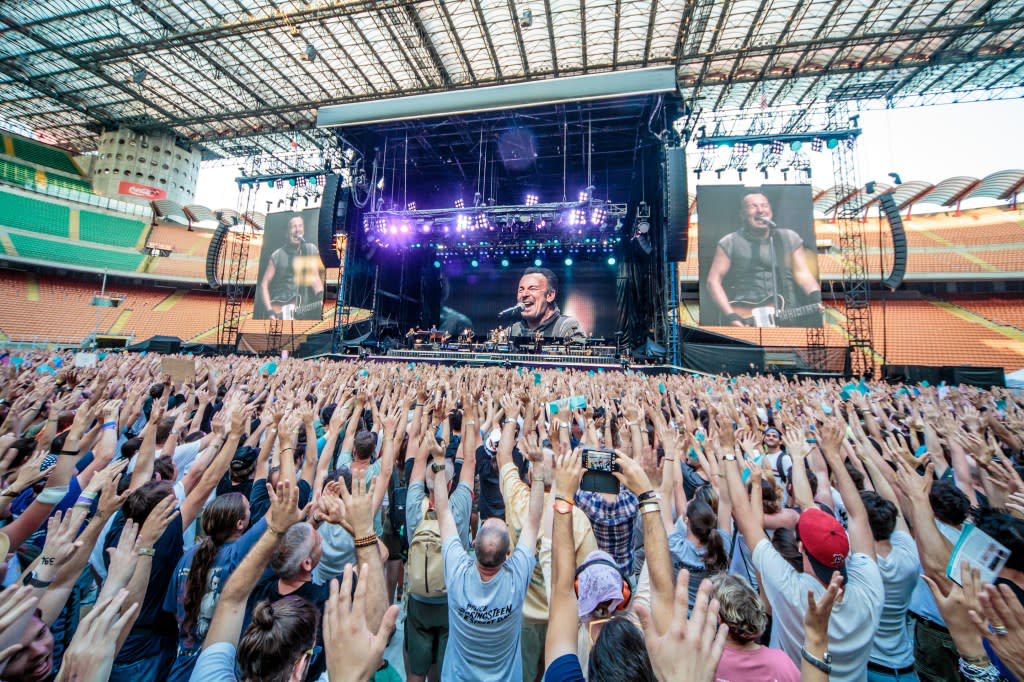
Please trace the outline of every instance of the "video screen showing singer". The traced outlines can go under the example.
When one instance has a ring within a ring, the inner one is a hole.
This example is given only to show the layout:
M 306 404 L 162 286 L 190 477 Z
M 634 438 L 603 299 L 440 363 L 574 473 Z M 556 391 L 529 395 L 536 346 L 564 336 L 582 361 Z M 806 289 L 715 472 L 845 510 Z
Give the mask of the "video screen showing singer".
M 260 280 L 258 290 L 258 303 L 262 310 L 256 310 L 255 319 L 310 320 L 321 320 L 324 285 L 317 245 L 305 241 L 305 223 L 301 214 L 290 218 L 287 228 L 287 242 L 272 253 Z
M 556 274 L 547 268 L 529 267 L 524 272 L 519 282 L 517 296 L 520 319 L 510 326 L 510 337 L 533 336 L 540 332 L 544 338 L 583 344 L 588 337 L 577 319 L 561 313 L 555 301 L 557 296 L 559 283 Z
M 822 326 L 820 285 L 809 266 L 803 240 L 796 231 L 775 225 L 771 204 L 767 197 L 758 191 L 743 195 L 740 202 L 740 228 L 719 239 L 705 283 L 719 314 L 719 324 L 737 326 L 784 326 L 797 327 Z

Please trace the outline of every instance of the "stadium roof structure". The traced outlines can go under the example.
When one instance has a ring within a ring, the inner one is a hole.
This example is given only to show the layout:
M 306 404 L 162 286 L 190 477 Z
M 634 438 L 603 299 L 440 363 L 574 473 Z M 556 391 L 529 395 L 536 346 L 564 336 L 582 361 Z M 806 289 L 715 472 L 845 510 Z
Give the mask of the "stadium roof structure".
M 138 130 L 170 131 L 202 147 L 209 158 L 269 153 L 320 144 L 327 136 L 314 129 L 317 108 L 328 105 L 616 70 L 674 65 L 682 98 L 707 111 L 862 100 L 894 105 L 1018 97 L 1024 95 L 1024 4 L 1017 0 L 486 0 L 197 0 L 189 3 L 160 0 L 7 0 L 0 5 L 0 125 L 73 150 L 89 151 L 102 128 L 125 126 Z

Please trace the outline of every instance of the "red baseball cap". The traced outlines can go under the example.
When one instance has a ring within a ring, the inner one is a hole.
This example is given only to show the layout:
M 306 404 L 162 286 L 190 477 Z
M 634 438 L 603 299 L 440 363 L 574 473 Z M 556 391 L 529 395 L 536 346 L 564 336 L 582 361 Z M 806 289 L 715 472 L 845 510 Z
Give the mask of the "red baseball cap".
M 850 550 L 848 537 L 844 528 L 834 516 L 818 508 L 811 508 L 802 512 L 797 525 L 797 533 L 816 575 L 825 585 L 829 584 L 833 571 L 840 571 L 845 580 L 846 574 L 846 561 Z

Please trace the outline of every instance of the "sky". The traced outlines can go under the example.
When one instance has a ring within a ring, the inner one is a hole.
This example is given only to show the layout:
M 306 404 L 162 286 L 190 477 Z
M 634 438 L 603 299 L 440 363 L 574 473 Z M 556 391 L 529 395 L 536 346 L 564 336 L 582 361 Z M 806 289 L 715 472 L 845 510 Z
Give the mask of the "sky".
M 857 176 L 861 185 L 870 180 L 889 183 L 888 172 L 898 173 L 904 182 L 918 180 L 936 183 L 953 176 L 964 175 L 982 178 L 993 172 L 1014 168 L 1024 168 L 1024 135 L 1020 124 L 1024 119 L 1024 100 L 989 101 L 907 108 L 867 110 L 860 114 L 860 126 L 863 132 L 857 143 Z M 239 193 L 234 181 L 239 169 L 230 166 L 200 169 L 195 203 L 213 208 L 237 208 Z M 824 153 L 811 154 L 813 186 L 824 189 L 833 186 L 830 154 Z M 266 211 L 268 200 L 272 202 L 271 210 L 277 210 L 276 202 L 284 192 L 264 187 L 256 197 L 255 210 Z M 744 176 L 746 184 L 758 184 L 764 180 L 757 172 Z M 990 200 L 978 200 L 964 206 L 992 204 Z M 738 177 L 724 175 L 722 181 L 736 183 Z M 769 177 L 768 182 L 781 182 L 780 177 Z M 697 181 L 691 172 L 691 189 Z M 926 205 L 923 210 L 940 210 Z

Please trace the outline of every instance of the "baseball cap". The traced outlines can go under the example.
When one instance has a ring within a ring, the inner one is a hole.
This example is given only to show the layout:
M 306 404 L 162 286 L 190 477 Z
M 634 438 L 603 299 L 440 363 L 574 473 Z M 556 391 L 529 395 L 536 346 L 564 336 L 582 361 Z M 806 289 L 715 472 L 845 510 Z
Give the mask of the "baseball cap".
M 802 512 L 797 525 L 797 533 L 816 576 L 826 585 L 831 581 L 832 573 L 838 570 L 846 579 L 846 561 L 850 550 L 848 538 L 844 528 L 834 516 L 815 507 Z
M 615 568 L 615 561 L 611 555 L 603 551 L 595 550 L 588 555 L 577 576 L 578 610 L 579 617 L 583 618 L 591 614 L 604 602 L 612 602 L 608 611 L 614 611 L 625 599 L 622 588 L 623 580 L 621 573 Z

